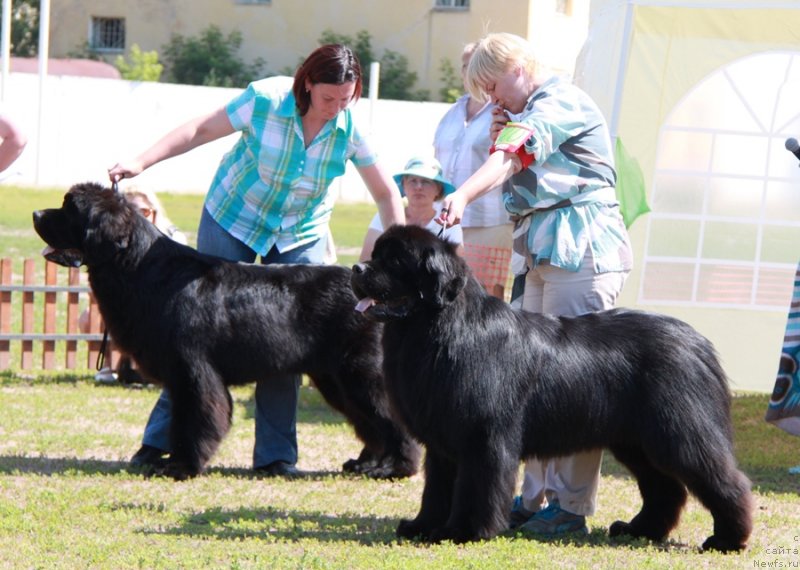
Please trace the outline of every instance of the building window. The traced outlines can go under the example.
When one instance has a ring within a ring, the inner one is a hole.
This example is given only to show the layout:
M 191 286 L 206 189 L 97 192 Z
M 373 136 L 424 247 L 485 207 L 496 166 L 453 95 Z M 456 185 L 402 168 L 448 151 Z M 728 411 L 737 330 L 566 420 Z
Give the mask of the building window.
M 433 6 L 437 9 L 458 10 L 469 10 L 470 0 L 435 0 L 435 5 Z
M 92 17 L 90 36 L 89 42 L 91 49 L 99 51 L 124 51 L 125 47 L 125 22 L 124 18 Z

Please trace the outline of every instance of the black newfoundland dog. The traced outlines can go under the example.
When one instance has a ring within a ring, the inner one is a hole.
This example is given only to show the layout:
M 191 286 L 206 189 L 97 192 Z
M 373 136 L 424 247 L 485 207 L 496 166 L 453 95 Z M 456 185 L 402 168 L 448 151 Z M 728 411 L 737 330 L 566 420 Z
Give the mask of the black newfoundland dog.
M 384 321 L 384 372 L 391 403 L 408 428 L 426 447 L 426 478 L 420 511 L 414 520 L 402 521 L 396 532 L 402 537 L 461 542 L 492 537 L 506 528 L 520 460 L 529 457 L 551 458 L 594 448 L 608 448 L 635 475 L 643 501 L 642 510 L 629 522 L 616 521 L 609 530 L 611 536 L 622 534 L 662 541 L 677 524 L 689 490 L 711 511 L 715 529 L 702 548 L 729 551 L 744 549 L 752 529 L 750 482 L 737 468 L 733 453 L 729 386 L 711 343 L 686 324 L 671 317 L 628 310 L 615 310 L 566 319 L 516 311 L 483 291 L 453 247 L 422 228 L 393 226 L 377 241 L 371 262 L 354 266 L 352 282 L 361 310 L 378 321 Z
M 352 311 L 356 300 L 350 287 L 350 270 L 335 266 L 288 265 L 270 266 L 233 263 L 201 254 L 164 236 L 119 194 L 92 182 L 73 186 L 66 195 L 61 208 L 37 211 L 32 215 L 36 231 L 48 245 L 46 257 L 67 266 L 86 265 L 91 286 L 108 331 L 121 350 L 133 357 L 145 375 L 167 388 L 174 406 L 171 429 L 172 453 L 163 472 L 179 480 L 200 474 L 230 427 L 232 403 L 227 386 L 266 380 L 278 373 L 307 373 L 330 405 L 344 414 L 365 446 L 358 459 L 347 461 L 343 469 L 376 477 L 404 477 L 416 473 L 420 450 L 404 429 L 391 418 L 381 371 L 381 326 Z

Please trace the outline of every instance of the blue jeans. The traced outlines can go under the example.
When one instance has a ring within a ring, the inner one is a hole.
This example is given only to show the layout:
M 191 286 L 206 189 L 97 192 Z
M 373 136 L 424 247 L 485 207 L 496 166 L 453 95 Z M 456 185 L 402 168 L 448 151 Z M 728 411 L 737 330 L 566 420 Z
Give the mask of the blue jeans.
M 281 460 L 295 465 L 298 455 L 296 432 L 296 414 L 301 376 L 292 374 L 274 377 L 256 384 L 255 397 L 255 443 L 253 455 L 253 467 L 260 467 Z M 197 243 L 198 251 L 231 260 L 252 263 L 256 258 L 256 253 L 246 245 L 232 236 L 217 223 L 204 208 L 198 230 Z M 171 451 L 169 432 L 171 417 L 171 404 L 167 391 L 162 391 L 158 401 L 152 411 L 144 431 L 143 444 L 167 451 Z M 274 246 L 262 260 L 263 264 L 277 263 L 296 264 L 320 264 L 324 259 L 327 237 L 280 254 Z

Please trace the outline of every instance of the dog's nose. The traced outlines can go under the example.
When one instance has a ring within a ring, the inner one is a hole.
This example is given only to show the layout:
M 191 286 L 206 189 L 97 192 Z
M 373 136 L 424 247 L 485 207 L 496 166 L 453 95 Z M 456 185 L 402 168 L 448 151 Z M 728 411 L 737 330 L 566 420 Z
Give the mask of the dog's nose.
M 353 273 L 358 274 L 360 274 L 364 272 L 366 268 L 366 265 L 362 263 L 358 263 L 358 264 L 353 265 L 352 269 Z
M 37 210 L 33 212 L 33 222 L 36 223 L 38 222 L 42 215 L 42 211 L 38 210 Z

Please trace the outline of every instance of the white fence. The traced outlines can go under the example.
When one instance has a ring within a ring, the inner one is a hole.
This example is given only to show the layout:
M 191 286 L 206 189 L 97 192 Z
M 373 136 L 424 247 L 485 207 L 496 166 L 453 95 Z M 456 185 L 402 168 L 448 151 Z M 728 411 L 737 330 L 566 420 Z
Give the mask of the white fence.
M 68 187 L 77 182 L 90 181 L 107 182 L 107 168 L 115 163 L 135 156 L 180 123 L 223 105 L 239 93 L 239 89 L 220 88 L 67 76 L 50 76 L 43 81 L 41 90 L 39 77 L 33 74 L 13 73 L 9 75 L 4 109 L 19 121 L 30 137 L 28 146 L 22 156 L 2 177 L 4 183 L 48 187 Z M 355 117 L 363 132 L 369 133 L 372 146 L 376 149 L 389 173 L 399 171 L 410 156 L 432 152 L 432 140 L 437 123 L 449 105 L 443 103 L 378 100 L 373 103 L 364 98 L 355 105 Z M 134 184 L 157 191 L 205 193 L 221 157 L 232 145 L 237 135 L 232 135 L 155 166 L 135 179 Z M 346 174 L 336 182 L 334 188 L 344 201 L 369 201 L 369 196 L 355 169 L 349 166 Z

